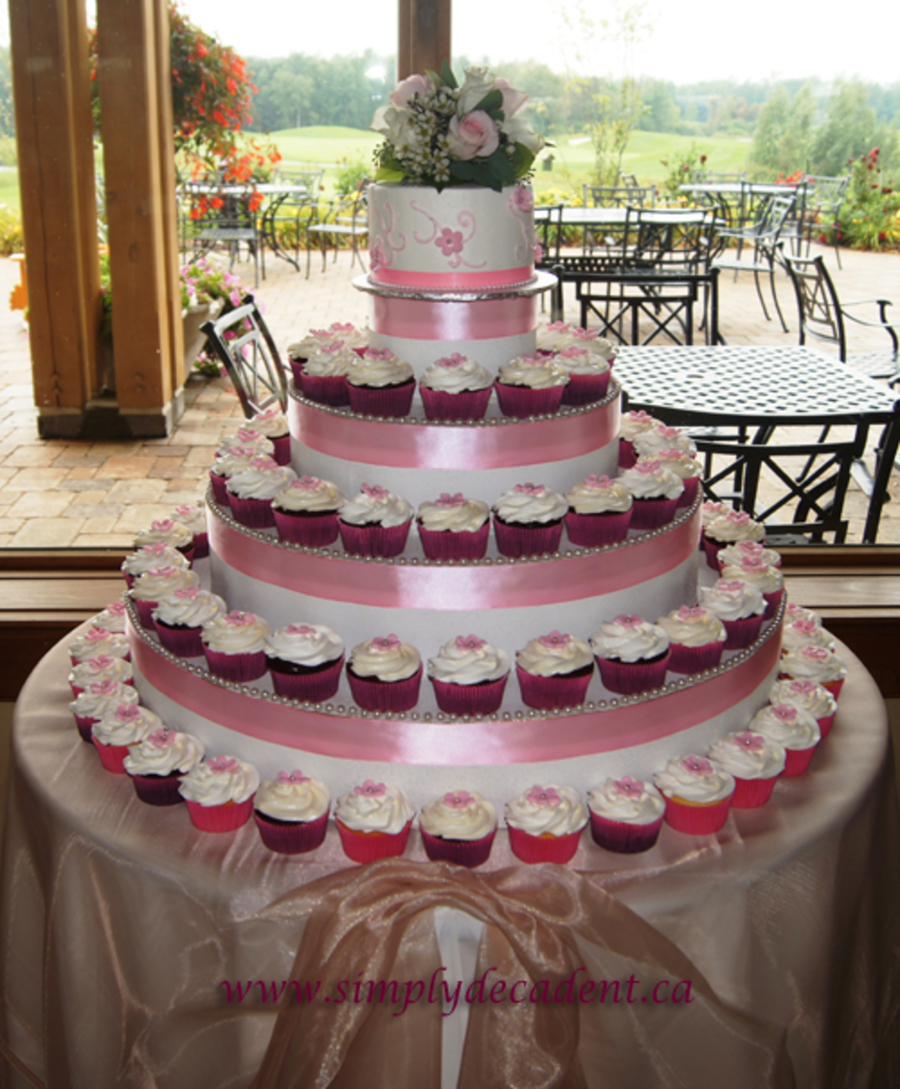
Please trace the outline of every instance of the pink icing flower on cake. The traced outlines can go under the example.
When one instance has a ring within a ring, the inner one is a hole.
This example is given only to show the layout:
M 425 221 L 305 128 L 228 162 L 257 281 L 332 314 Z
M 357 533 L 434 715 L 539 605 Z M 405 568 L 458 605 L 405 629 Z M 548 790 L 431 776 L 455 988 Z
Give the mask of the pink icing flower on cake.
M 145 554 L 149 553 L 158 556 L 162 554 L 170 546 L 164 541 L 160 541 L 149 545 L 143 546 L 140 551 Z
M 85 637 L 86 641 L 90 643 L 103 642 L 109 639 L 111 634 L 107 629 L 99 627 L 89 629 Z M 174 568 L 163 568 L 157 570 L 169 570 L 174 571 Z
M 546 489 L 544 485 L 538 485 L 531 483 L 523 483 L 515 486 L 513 490 L 518 494 L 524 494 L 536 496 L 541 496 L 545 493 Z
M 714 774 L 714 770 L 712 765 L 709 760 L 695 756 L 687 756 L 680 761 L 681 767 L 686 771 L 693 774 L 705 776 L 709 776 Z
M 752 753 L 759 753 L 765 750 L 765 739 L 760 735 L 756 735 L 748 731 L 742 733 L 737 735 L 733 738 L 733 743 L 745 751 Z
M 724 517 L 730 524 L 737 526 L 743 526 L 747 524 L 752 520 L 749 514 L 745 512 L 731 510 L 726 513 Z
M 598 477 L 594 474 L 590 474 L 584 479 L 583 483 L 589 487 L 601 489 L 608 489 L 614 485 L 614 480 L 605 474 Z
M 717 584 L 716 588 L 721 591 L 727 593 L 737 593 L 742 591 L 747 584 L 743 581 L 738 579 L 720 579 Z
M 256 418 L 263 421 L 275 420 L 280 414 L 279 408 L 273 407 L 258 413 Z
M 652 475 L 658 472 L 662 467 L 661 462 L 657 459 L 646 461 L 640 461 L 633 467 L 635 471 L 644 475 Z
M 449 807 L 455 809 L 464 809 L 474 800 L 472 795 L 464 791 L 449 792 L 444 795 L 443 801 Z
M 351 323 L 347 323 L 333 322 L 330 327 L 330 331 L 334 334 L 343 336 L 352 335 L 355 331 L 355 326 Z
M 375 637 L 371 642 L 371 646 L 373 650 L 385 653 L 393 651 L 401 646 L 401 642 L 395 634 L 390 634 L 386 637 Z
M 771 713 L 779 720 L 786 723 L 793 722 L 797 717 L 797 710 L 791 705 L 780 704 L 773 707 Z
M 179 575 L 179 571 L 174 565 L 165 565 L 160 567 L 154 567 L 149 569 L 148 574 L 154 577 L 169 578 Z M 99 631 L 103 629 L 93 629 Z
M 547 648 L 561 648 L 567 646 L 571 640 L 571 635 L 554 631 L 546 635 L 539 637 L 538 642 L 543 646 Z
M 107 612 L 115 617 L 121 617 L 125 615 L 125 603 L 122 601 L 116 601 L 107 607 Z
M 452 508 L 466 505 L 466 500 L 462 493 L 455 493 L 452 495 L 448 493 L 442 493 L 439 498 L 435 501 L 435 505 L 444 508 Z
M 790 625 L 791 630 L 806 636 L 815 637 L 818 627 L 814 621 L 802 619 L 792 622 Z
M 556 789 L 552 787 L 543 787 L 539 785 L 534 785 L 526 795 L 527 800 L 535 805 L 542 806 L 558 806 L 562 800 L 560 795 Z
M 454 352 L 449 356 L 440 358 L 436 361 L 438 366 L 444 369 L 453 369 L 462 366 L 466 361 L 466 357 L 458 352 Z
M 627 629 L 632 629 L 639 628 L 644 622 L 642 617 L 636 614 L 629 615 L 627 614 L 621 614 L 613 621 L 618 625 Z
M 628 411 L 627 416 L 628 420 L 634 423 L 652 423 L 654 418 L 644 410 Z
M 379 485 L 373 485 L 363 484 L 361 488 L 362 493 L 376 499 L 387 499 L 390 495 L 389 490 Z
M 579 340 L 593 340 L 599 338 L 599 331 L 595 329 L 587 329 L 580 327 L 571 329 L 571 336 Z
M 679 619 L 684 620 L 702 619 L 707 615 L 707 611 L 699 606 L 690 606 L 684 605 L 679 608 L 677 615 Z
M 458 648 L 464 651 L 469 650 L 476 651 L 487 645 L 486 641 L 475 635 L 470 635 L 466 636 L 457 636 L 455 641 Z
M 313 476 L 305 475 L 291 482 L 289 486 L 292 489 L 305 491 L 314 490 L 320 487 L 322 482 L 321 478 Z
M 228 756 L 218 756 L 208 761 L 208 766 L 211 771 L 216 774 L 226 774 L 234 772 L 239 769 L 239 763 L 236 758 Z
M 177 731 L 162 727 L 152 732 L 145 740 L 150 743 L 153 747 L 161 749 L 168 748 L 175 744 L 177 737 Z
M 743 556 L 741 560 L 740 566 L 742 570 L 750 572 L 765 572 L 769 565 L 761 558 L 757 556 Z
M 376 360 L 387 361 L 393 359 L 394 356 L 390 349 L 385 348 L 381 349 L 368 347 L 363 354 L 363 358 L 369 360 Z
M 116 660 L 106 654 L 102 654 L 88 659 L 88 663 L 92 670 L 98 671 L 109 668 L 114 665 Z
M 808 680 L 795 680 L 790 683 L 790 690 L 799 695 L 807 695 L 815 691 L 819 687 L 816 682 Z
M 174 523 L 171 519 L 155 520 L 151 524 L 151 530 L 157 532 L 170 532 L 174 527 Z
M 336 339 L 322 346 L 321 352 L 325 354 L 330 354 L 337 355 L 343 350 L 345 342 L 340 339 Z
M 236 432 L 236 436 L 241 443 L 245 443 L 252 444 L 258 441 L 264 437 L 261 432 L 252 428 L 241 428 Z
M 629 776 L 624 776 L 623 778 L 614 781 L 613 788 L 624 797 L 636 799 L 641 797 L 644 792 L 644 783 Z
M 827 661 L 829 657 L 829 651 L 825 648 L 814 646 L 807 646 L 802 649 L 801 653 L 803 656 L 816 661 Z
M 258 452 L 254 447 L 241 445 L 230 448 L 232 456 L 242 458 L 253 458 L 257 456 Z
M 114 717 L 121 722 L 130 722 L 140 718 L 143 713 L 137 704 L 124 704 L 117 707 L 114 713 Z
M 454 254 L 461 253 L 463 249 L 463 237 L 462 232 L 457 231 L 453 231 L 449 228 L 443 228 L 435 240 L 435 245 L 439 247 L 445 257 L 449 257 Z
M 197 597 L 201 592 L 201 588 L 197 586 L 193 586 L 179 589 L 174 592 L 174 596 L 182 600 L 195 601 Z
M 387 793 L 387 789 L 385 783 L 376 783 L 370 779 L 366 779 L 362 785 L 354 787 L 354 793 L 360 796 L 377 797 L 381 797 Z
M 289 634 L 306 635 L 316 635 L 316 629 L 308 625 L 292 623 L 285 628 L 285 632 Z
M 680 428 L 664 425 L 660 425 L 656 430 L 659 435 L 668 438 L 678 438 L 682 433 Z
M 299 770 L 295 770 L 289 773 L 283 771 L 278 773 L 277 778 L 278 782 L 285 784 L 296 783 L 300 784 L 311 781 L 309 777 L 305 775 Z
M 250 465 L 251 468 L 264 471 L 270 471 L 278 467 L 274 460 L 267 456 L 256 456 L 251 460 Z
M 534 209 L 534 200 L 531 192 L 526 186 L 517 185 L 510 199 L 510 205 L 515 208 L 525 213 L 531 213 Z M 511 116 L 507 111 L 507 117 Z M 523 98 L 528 96 L 522 96 Z
M 107 679 L 91 684 L 88 688 L 93 695 L 102 696 L 110 695 L 115 692 L 118 682 L 111 679 Z
M 222 618 L 223 622 L 235 627 L 244 627 L 254 625 L 257 621 L 256 616 L 250 612 L 235 610 L 227 614 Z
M 562 321 L 558 321 L 547 324 L 547 330 L 556 333 L 568 333 L 572 328 L 570 324 Z
M 583 359 L 587 357 L 587 350 L 576 346 L 573 346 L 562 349 L 557 355 L 570 359 Z

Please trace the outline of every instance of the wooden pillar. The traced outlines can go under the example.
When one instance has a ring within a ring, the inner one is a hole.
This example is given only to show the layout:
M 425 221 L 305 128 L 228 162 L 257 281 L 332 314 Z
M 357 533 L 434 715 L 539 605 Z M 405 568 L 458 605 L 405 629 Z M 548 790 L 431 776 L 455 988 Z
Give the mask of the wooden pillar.
M 98 347 L 100 316 L 99 274 L 87 32 L 84 0 L 10 0 L 11 48 L 22 212 L 26 246 L 30 335 L 35 401 L 39 411 L 39 427 L 41 435 L 77 435 L 81 429 L 85 405 L 98 390 Z
M 180 298 L 171 103 L 168 16 L 164 0 L 98 0 L 98 54 L 111 276 L 113 287 L 113 332 L 117 410 L 134 435 L 166 434 L 181 412 L 184 356 Z
M 398 79 L 403 79 L 412 74 L 420 73 L 427 69 L 439 71 L 444 60 L 451 61 L 451 0 L 398 0 Z

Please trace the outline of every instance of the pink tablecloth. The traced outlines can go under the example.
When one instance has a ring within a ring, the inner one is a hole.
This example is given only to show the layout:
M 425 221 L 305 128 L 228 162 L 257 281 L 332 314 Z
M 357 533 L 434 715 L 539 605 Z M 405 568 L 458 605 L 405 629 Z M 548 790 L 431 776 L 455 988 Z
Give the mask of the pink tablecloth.
M 883 704 L 870 678 L 855 660 L 834 730 L 804 778 L 780 782 L 764 810 L 735 813 L 717 838 L 692 839 L 665 828 L 656 849 L 624 860 L 595 848 L 587 835 L 569 868 L 516 865 L 501 832 L 485 875 L 427 863 L 416 833 L 404 859 L 363 869 L 347 864 L 333 830 L 315 856 L 290 858 L 268 853 L 252 824 L 232 835 L 203 835 L 193 830 L 183 806 L 155 810 L 137 800 L 129 779 L 104 773 L 92 748 L 81 742 L 68 711 L 65 650 L 57 646 L 32 675 L 18 705 L 3 870 L 0 1047 L 37 1085 L 85 1087 L 141 1086 L 171 1089 L 340 1086 L 373 1089 L 439 1089 L 442 1052 L 454 1048 L 452 1025 L 466 1010 L 469 1025 L 458 1084 L 467 1088 L 688 1086 L 694 1089 L 832 1086 L 846 1088 L 898 1085 L 898 904 L 898 825 Z M 440 981 L 465 972 L 466 922 L 480 944 L 473 976 L 487 981 L 452 1013 L 439 1002 Z M 283 993 L 304 999 L 305 983 L 322 985 L 314 1000 L 275 1005 L 258 985 L 238 1002 L 236 985 L 293 980 Z M 373 981 L 398 982 L 400 998 L 418 996 L 408 1008 L 372 1001 Z M 668 1002 L 679 980 L 691 980 L 690 1002 Z M 514 996 L 547 996 L 576 1001 L 509 1001 Z M 464 953 L 453 967 L 455 940 Z

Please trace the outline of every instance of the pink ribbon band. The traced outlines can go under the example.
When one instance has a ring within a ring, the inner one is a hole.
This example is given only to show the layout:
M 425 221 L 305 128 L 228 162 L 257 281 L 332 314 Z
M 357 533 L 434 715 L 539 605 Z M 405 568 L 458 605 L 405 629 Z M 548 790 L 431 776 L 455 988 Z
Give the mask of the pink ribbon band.
M 490 565 L 438 566 L 364 562 L 340 555 L 324 556 L 277 546 L 251 536 L 217 516 L 211 507 L 210 542 L 213 552 L 229 566 L 251 578 L 303 595 L 327 600 L 396 609 L 471 610 L 544 606 L 612 593 L 663 575 L 685 561 L 699 547 L 700 511 L 663 529 L 659 535 L 640 540 L 629 546 L 576 556 L 530 563 L 526 579 L 521 564 L 495 562 Z
M 303 445 L 328 456 L 345 459 L 351 451 L 368 464 L 399 468 L 452 470 L 461 467 L 485 470 L 541 465 L 591 454 L 617 439 L 621 405 L 618 398 L 582 413 L 543 420 L 517 420 L 490 426 L 460 426 L 419 423 L 399 424 L 331 413 L 291 395 L 289 406 L 290 433 Z
M 491 339 L 523 335 L 534 330 L 537 324 L 537 295 L 464 302 L 438 301 L 370 295 L 370 326 L 373 331 L 383 335 L 409 339 L 435 341 L 462 341 Z
M 163 656 L 144 632 L 137 632 L 128 624 L 133 661 L 148 682 L 189 711 L 227 728 L 266 742 L 331 757 L 424 766 L 473 766 L 547 762 L 580 757 L 637 746 L 672 735 L 729 710 L 737 702 L 752 694 L 773 670 L 779 655 L 780 641 L 774 632 L 747 660 L 701 684 L 629 706 L 560 717 L 477 722 L 400 721 L 325 714 L 288 706 L 217 685 Z
M 516 268 L 486 272 L 432 273 L 400 270 L 384 267 L 370 272 L 369 279 L 373 282 L 428 290 L 439 289 L 479 290 L 479 289 L 525 283 L 533 278 L 533 267 L 523 266 Z

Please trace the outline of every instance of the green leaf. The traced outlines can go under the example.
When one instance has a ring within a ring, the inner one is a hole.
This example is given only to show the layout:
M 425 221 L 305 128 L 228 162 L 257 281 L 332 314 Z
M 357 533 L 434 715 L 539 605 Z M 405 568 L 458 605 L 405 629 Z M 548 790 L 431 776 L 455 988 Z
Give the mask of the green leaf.
M 441 86 L 442 82 L 441 76 L 437 73 L 430 69 L 426 69 L 425 74 L 432 82 L 437 87 Z
M 502 187 L 502 183 L 498 182 L 487 165 L 487 159 L 480 162 L 470 161 L 455 161 L 450 163 L 450 172 L 452 177 L 463 183 L 468 182 L 491 188 L 499 192 Z
M 535 157 L 531 151 L 523 144 L 517 143 L 514 146 L 514 151 L 512 155 L 507 158 L 517 178 L 520 178 L 526 174 L 532 166 Z
M 449 62 L 445 59 L 441 67 L 440 76 L 445 85 L 451 89 L 455 89 L 459 86 L 451 68 Z
M 495 89 L 489 92 L 474 108 L 476 110 L 482 110 L 489 113 L 493 110 L 502 109 L 503 101 L 502 91 Z
M 496 178 L 503 184 L 510 184 L 515 182 L 518 176 L 509 158 L 503 148 L 499 147 L 494 153 L 485 160 L 492 176 Z
M 398 182 L 403 180 L 406 176 L 405 171 L 401 168 L 386 164 L 382 164 L 376 172 L 375 179 L 376 182 Z

